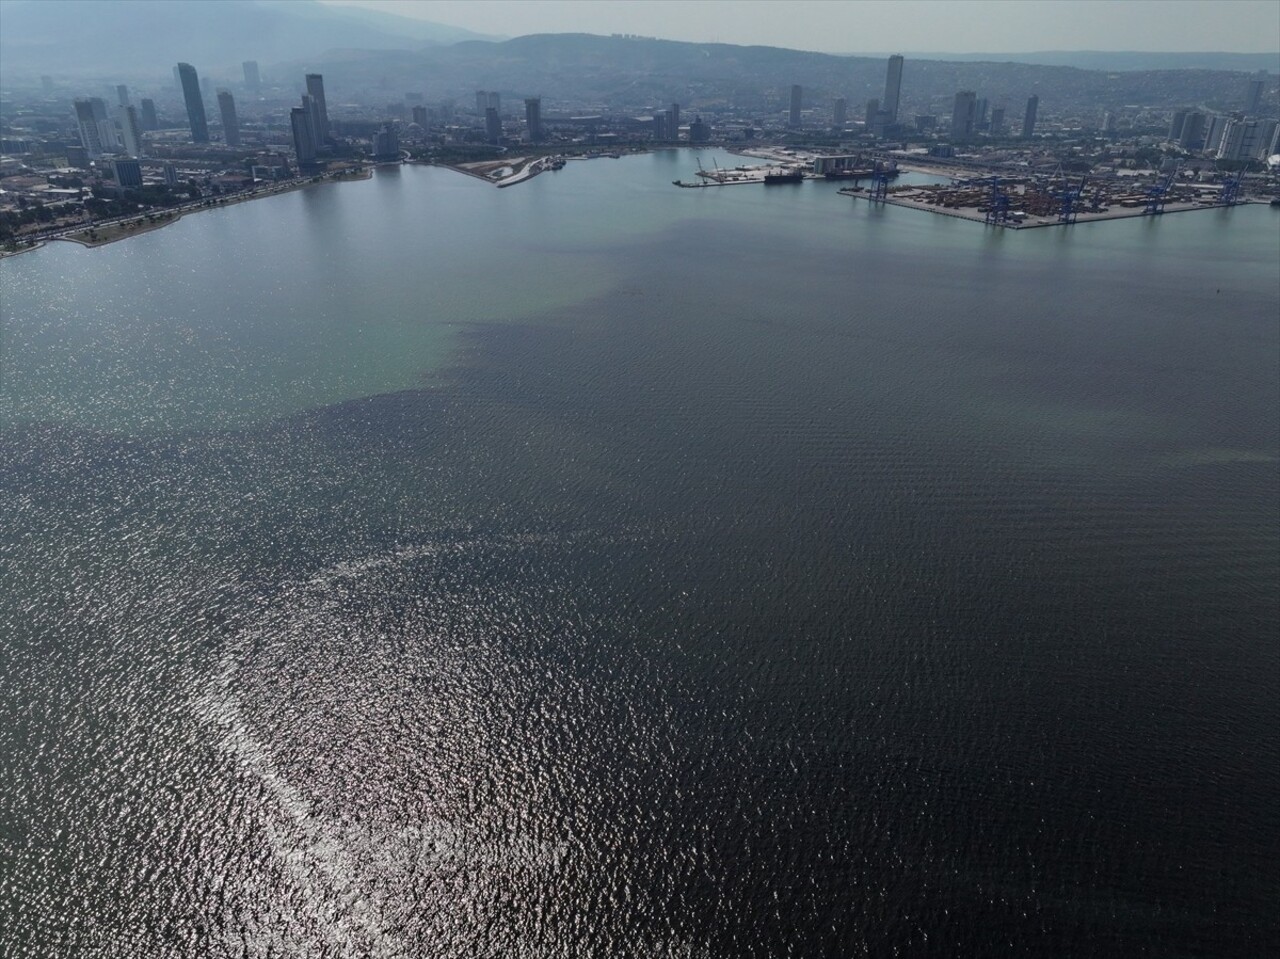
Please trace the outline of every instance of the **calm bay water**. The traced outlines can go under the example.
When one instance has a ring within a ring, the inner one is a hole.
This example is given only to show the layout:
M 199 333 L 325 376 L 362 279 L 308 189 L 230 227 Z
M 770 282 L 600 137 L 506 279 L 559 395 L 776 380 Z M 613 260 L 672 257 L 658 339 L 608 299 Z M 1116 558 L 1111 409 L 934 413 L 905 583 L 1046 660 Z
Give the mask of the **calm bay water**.
M 172 227 L 93 251 L 59 244 L 0 263 L 0 492 L 0 953 L 16 956 L 444 956 L 1261 955 L 1280 938 L 1280 600 L 1280 215 L 1262 206 L 1013 234 L 836 196 L 834 186 L 675 190 L 696 166 L 691 153 L 584 162 L 505 191 L 439 169 L 407 168 L 188 217 Z

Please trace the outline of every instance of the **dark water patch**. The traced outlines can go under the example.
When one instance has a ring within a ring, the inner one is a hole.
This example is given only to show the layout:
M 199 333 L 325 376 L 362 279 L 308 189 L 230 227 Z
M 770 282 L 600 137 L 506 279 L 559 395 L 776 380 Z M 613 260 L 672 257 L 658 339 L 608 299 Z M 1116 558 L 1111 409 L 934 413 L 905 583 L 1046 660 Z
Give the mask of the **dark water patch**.
M 1275 381 L 1275 332 L 1244 302 L 1209 336 L 1170 297 L 1167 326 L 1121 284 L 1089 292 L 1075 247 L 1054 270 L 1024 250 L 1029 282 L 1068 275 L 1060 301 L 1029 316 L 985 309 L 980 268 L 1011 298 L 1021 280 L 1006 248 L 945 247 L 926 265 L 896 270 L 893 250 L 769 249 L 760 223 L 730 237 L 693 223 L 681 228 L 689 248 L 629 239 L 617 290 L 501 325 L 469 322 L 456 363 L 420 388 L 350 400 L 240 429 L 139 437 L 40 426 L 5 433 L 0 451 L 4 499 L 0 728 L 0 943 L 14 955 L 884 955 L 1259 955 L 1276 936 L 1276 749 L 1277 411 L 1263 399 Z M 838 228 L 870 228 L 851 213 Z

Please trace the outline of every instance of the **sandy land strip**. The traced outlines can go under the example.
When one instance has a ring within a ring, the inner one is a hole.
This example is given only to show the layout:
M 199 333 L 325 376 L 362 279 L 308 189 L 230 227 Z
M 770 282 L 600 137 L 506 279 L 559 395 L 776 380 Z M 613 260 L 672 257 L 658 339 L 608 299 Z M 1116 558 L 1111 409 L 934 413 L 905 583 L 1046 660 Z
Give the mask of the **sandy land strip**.
M 869 193 L 840 190 L 842 195 L 943 216 L 961 219 L 985 225 L 985 214 L 971 208 L 948 208 L 936 206 L 912 198 L 891 196 L 879 201 L 871 199 Z M 1099 213 L 1078 212 L 1075 222 L 1082 223 L 1150 216 L 1137 208 L 1123 208 Z M 1055 218 L 1037 217 L 1027 219 L 1020 223 L 1008 222 L 996 225 L 1006 229 L 1016 230 L 1069 225 L 1062 223 Z M 1222 204 L 1205 205 L 1193 203 L 1167 204 L 1163 213 L 1173 213 L 1224 208 Z M 1249 201 L 1243 200 L 1236 205 L 1243 205 Z
M 145 214 L 95 228 L 98 234 L 97 240 L 87 239 L 88 227 L 73 234 L 50 239 L 73 242 L 89 248 L 94 248 L 156 230 L 175 223 L 185 216 L 210 210 L 221 209 L 240 203 L 283 194 L 307 187 L 372 178 L 372 170 L 368 166 L 364 170 L 325 178 L 315 184 L 309 178 L 301 181 L 288 181 L 259 192 L 235 194 L 220 198 L 211 206 L 201 204 L 151 212 L 158 218 L 156 222 L 147 222 Z M 46 241 L 41 241 L 38 245 L 14 252 L 18 253 L 37 248 Z

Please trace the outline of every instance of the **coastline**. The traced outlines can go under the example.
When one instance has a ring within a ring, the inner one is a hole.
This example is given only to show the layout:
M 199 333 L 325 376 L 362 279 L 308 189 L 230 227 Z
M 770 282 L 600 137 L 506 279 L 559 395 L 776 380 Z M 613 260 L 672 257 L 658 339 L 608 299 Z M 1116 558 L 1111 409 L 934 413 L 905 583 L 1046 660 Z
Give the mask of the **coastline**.
M 16 250 L 0 252 L 0 258 L 16 256 L 38 249 L 51 242 L 67 241 L 89 248 L 95 248 L 167 227 L 190 215 L 283 194 L 307 187 L 351 181 L 366 180 L 372 177 L 372 164 L 358 171 L 343 171 L 332 176 L 322 176 L 318 182 L 312 179 L 286 181 L 266 189 L 215 198 L 184 206 L 135 215 L 100 226 L 73 228 L 65 235 L 41 238 L 30 245 Z M 87 235 L 91 228 L 99 233 L 97 239 L 89 239 Z M 147 216 L 157 217 L 156 221 L 148 222 Z

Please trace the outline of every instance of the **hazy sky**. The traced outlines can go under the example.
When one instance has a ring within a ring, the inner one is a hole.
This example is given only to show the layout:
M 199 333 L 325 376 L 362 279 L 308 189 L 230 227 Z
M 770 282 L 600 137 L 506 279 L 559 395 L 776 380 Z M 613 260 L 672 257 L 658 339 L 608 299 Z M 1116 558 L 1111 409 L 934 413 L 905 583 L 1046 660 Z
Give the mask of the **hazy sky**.
M 1276 52 L 1280 47 L 1280 3 L 1275 0 L 892 0 L 516 0 L 321 0 L 327 3 L 369 7 L 486 33 L 513 36 L 545 32 L 635 33 L 668 39 L 769 45 L 838 53 L 907 51 L 928 52 L 1015 52 L 1075 50 Z

